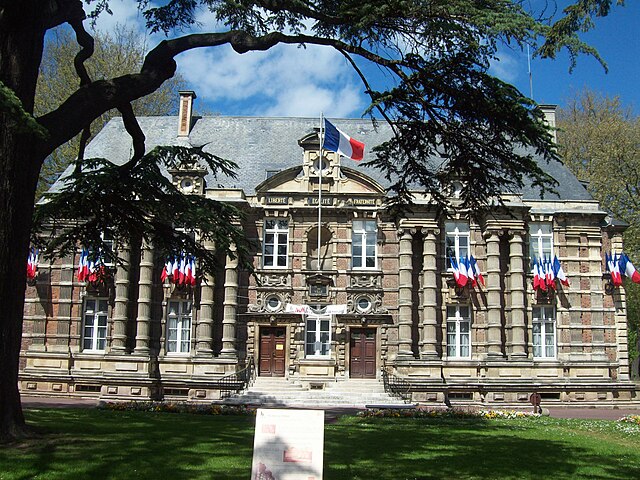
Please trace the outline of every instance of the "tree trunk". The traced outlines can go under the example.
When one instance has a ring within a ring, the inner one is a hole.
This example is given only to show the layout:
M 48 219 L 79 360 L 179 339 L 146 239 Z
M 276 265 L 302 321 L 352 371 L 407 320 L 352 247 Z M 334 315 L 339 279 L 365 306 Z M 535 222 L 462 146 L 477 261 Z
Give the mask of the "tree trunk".
M 18 384 L 19 354 L 21 345 L 23 312 L 26 282 L 26 262 L 38 174 L 43 160 L 40 146 L 42 142 L 32 133 L 21 128 L 15 112 L 2 111 L 0 115 L 0 442 L 24 435 L 27 431 L 21 406 Z M 26 112 L 33 112 L 35 86 L 42 53 L 44 32 L 40 18 L 39 1 L 14 2 L 0 10 L 0 80 L 15 93 Z

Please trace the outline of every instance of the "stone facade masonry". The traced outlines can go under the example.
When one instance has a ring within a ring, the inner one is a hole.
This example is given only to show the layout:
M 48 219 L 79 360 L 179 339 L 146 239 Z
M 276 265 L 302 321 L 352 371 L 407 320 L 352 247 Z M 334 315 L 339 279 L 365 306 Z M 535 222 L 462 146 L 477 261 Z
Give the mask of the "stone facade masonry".
M 334 154 L 324 152 L 328 167 L 323 173 L 323 197 L 329 201 L 321 210 L 321 263 L 317 259 L 318 218 L 317 193 L 318 138 L 312 134 L 300 140 L 302 163 L 296 175 L 285 169 L 257 186 L 254 194 L 245 193 L 242 206 L 246 211 L 246 230 L 259 246 L 254 257 L 255 276 L 238 269 L 238 263 L 228 258 L 218 274 L 199 278 L 196 287 L 177 288 L 159 278 L 166 257 L 151 244 L 131 244 L 122 254 L 128 269 L 118 269 L 106 285 L 96 286 L 76 280 L 77 255 L 39 265 L 35 284 L 27 286 L 21 362 L 20 389 L 30 395 L 92 396 L 107 399 L 163 399 L 201 402 L 220 401 L 226 394 L 219 381 L 254 362 L 259 375 L 285 376 L 292 381 L 314 384 L 371 376 L 380 378 L 382 370 L 410 386 L 411 401 L 428 404 L 527 406 L 531 392 L 541 393 L 545 404 L 630 405 L 637 401 L 635 384 L 630 381 L 624 289 L 611 287 L 603 262 L 604 251 L 622 251 L 622 229 L 612 226 L 594 200 L 559 201 L 527 200 L 514 194 L 504 207 L 476 220 L 462 212 L 438 219 L 426 199 L 419 198 L 410 215 L 400 219 L 388 218 L 383 208 L 385 190 L 376 181 L 351 168 L 345 168 Z M 531 268 L 531 224 L 549 225 L 553 247 L 571 284 L 547 295 L 533 290 Z M 487 286 L 457 288 L 447 265 L 445 246 L 448 221 L 468 225 L 468 253 L 476 257 Z M 108 307 L 104 349 L 85 349 L 87 299 L 106 299 Z M 285 266 L 273 268 L 265 265 L 265 219 L 286 220 Z M 186 352 L 168 352 L 170 306 L 184 301 L 191 305 Z M 358 220 L 375 224 L 375 264 L 368 268 L 354 268 L 356 236 L 353 227 Z M 550 317 L 546 340 L 550 349 L 543 357 L 536 354 L 534 316 L 542 312 Z M 203 183 L 202 172 L 186 169 L 173 172 L 176 185 L 184 176 Z M 469 324 L 468 351 L 462 347 L 452 356 L 452 341 L 465 342 L 464 327 Z M 202 192 L 213 198 L 226 198 L 232 193 L 209 187 Z M 290 311 L 286 305 L 309 306 L 306 316 Z M 369 365 L 360 359 L 360 348 L 368 349 Z M 340 306 L 337 314 L 324 314 L 325 306 Z M 470 312 L 467 320 L 452 316 L 453 312 Z

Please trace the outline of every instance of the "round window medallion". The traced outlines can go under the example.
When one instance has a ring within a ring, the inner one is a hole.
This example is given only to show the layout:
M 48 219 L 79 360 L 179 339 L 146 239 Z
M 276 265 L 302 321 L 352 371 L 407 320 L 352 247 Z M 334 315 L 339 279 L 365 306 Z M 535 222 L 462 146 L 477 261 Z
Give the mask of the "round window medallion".
M 313 166 L 316 173 L 320 172 L 320 170 L 322 170 L 322 174 L 324 174 L 328 173 L 329 168 L 329 164 L 325 157 L 321 158 L 317 158 L 315 161 Z
M 267 300 L 267 307 L 270 311 L 274 311 L 278 310 L 281 304 L 279 297 L 275 296 L 269 296 Z
M 362 297 L 358 299 L 357 303 L 357 307 L 360 312 L 366 312 L 370 310 L 371 306 L 371 302 L 369 298 L 367 297 Z
M 190 192 L 194 190 L 195 186 L 193 180 L 191 179 L 183 179 L 180 184 L 181 189 L 186 192 Z

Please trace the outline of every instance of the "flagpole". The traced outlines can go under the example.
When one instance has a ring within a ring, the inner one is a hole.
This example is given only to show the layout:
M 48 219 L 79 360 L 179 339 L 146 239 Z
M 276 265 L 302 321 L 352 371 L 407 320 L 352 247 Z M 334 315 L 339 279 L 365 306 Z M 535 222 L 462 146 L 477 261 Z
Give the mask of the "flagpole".
M 322 201 L 322 181 L 323 159 L 323 112 L 321 112 L 320 120 L 319 143 L 319 160 L 318 165 L 319 169 L 318 202 L 318 219 L 317 242 L 317 270 L 321 271 L 321 241 Z

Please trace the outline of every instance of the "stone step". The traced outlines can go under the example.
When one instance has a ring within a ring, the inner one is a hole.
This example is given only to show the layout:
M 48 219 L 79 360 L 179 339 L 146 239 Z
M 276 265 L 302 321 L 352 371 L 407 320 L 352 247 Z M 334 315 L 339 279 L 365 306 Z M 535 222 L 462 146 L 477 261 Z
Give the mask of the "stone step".
M 352 379 L 341 381 L 327 382 L 305 379 L 301 381 L 275 377 L 257 377 L 249 389 L 226 399 L 224 403 L 235 404 L 245 404 L 271 406 L 308 406 L 317 408 L 324 407 L 365 408 L 366 405 L 385 405 L 399 407 L 408 406 L 403 400 L 389 395 L 385 392 L 382 383 L 376 379 Z M 314 385 L 322 385 L 322 388 L 313 388 Z M 311 388 L 306 384 L 302 382 L 311 382 Z

